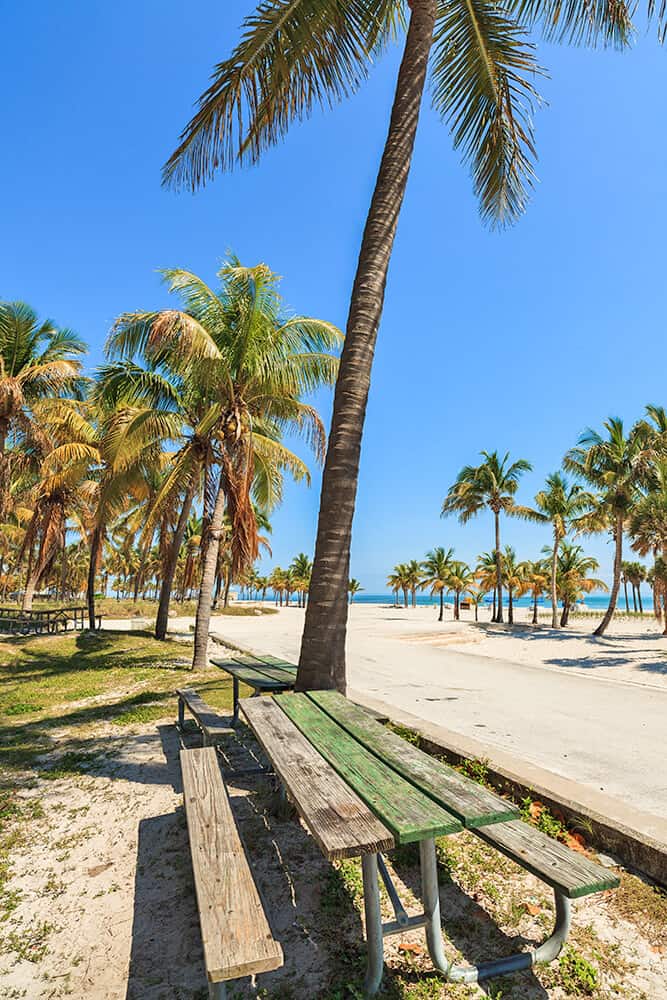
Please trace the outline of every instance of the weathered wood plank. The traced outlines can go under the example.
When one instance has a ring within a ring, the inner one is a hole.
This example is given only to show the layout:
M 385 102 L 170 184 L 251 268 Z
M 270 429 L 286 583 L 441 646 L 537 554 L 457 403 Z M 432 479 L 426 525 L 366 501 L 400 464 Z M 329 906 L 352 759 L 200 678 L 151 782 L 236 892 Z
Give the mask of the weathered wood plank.
M 354 704 L 335 691 L 308 692 L 310 698 L 365 747 L 431 798 L 459 818 L 466 827 L 471 828 L 518 818 L 516 806 L 415 747 L 373 718 L 362 708 Z
M 284 690 L 288 687 L 292 687 L 292 682 L 287 683 L 282 680 L 278 681 L 269 677 L 256 669 L 231 662 L 227 659 L 216 658 L 212 658 L 213 663 L 231 675 L 236 677 L 242 682 L 259 690 L 276 691 Z
M 359 856 L 364 853 L 389 850 L 394 846 L 393 836 L 280 709 L 271 698 L 242 699 L 240 705 L 244 715 L 271 762 L 288 795 L 325 856 L 330 860 Z
M 604 890 L 618 887 L 620 880 L 613 873 L 519 819 L 482 828 L 474 830 L 477 836 L 568 897 L 573 899 Z
M 283 964 L 282 949 L 273 937 L 239 836 L 213 747 L 180 751 L 186 813 L 207 975 L 210 982 L 219 982 L 276 969 Z
M 194 689 L 187 688 L 185 689 L 177 689 L 176 693 L 185 703 L 201 729 L 205 731 L 211 741 L 234 732 L 229 720 L 218 715 L 198 694 Z
M 262 653 L 260 654 L 253 654 L 255 658 L 268 665 L 280 667 L 292 671 L 295 675 L 298 669 L 296 665 L 282 658 L 273 656 L 274 655 Z
M 400 776 L 364 747 L 303 693 L 276 695 L 275 700 L 308 740 L 366 803 L 393 835 L 398 843 L 407 843 L 456 832 L 463 828 L 459 820 Z
M 280 666 L 271 666 L 259 659 L 243 656 L 233 656 L 232 659 L 238 664 L 253 670 L 260 674 L 265 676 L 271 680 L 277 681 L 289 687 L 294 685 L 296 677 L 296 668 L 293 669 Z

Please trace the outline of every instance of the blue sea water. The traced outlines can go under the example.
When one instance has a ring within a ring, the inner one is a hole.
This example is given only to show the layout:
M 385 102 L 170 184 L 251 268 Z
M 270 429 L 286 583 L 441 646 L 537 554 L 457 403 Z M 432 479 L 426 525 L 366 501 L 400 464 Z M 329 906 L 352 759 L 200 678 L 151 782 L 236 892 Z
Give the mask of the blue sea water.
M 362 592 L 354 597 L 354 604 L 395 604 L 393 594 L 366 594 Z M 608 594 L 594 594 L 586 596 L 585 601 L 579 602 L 592 611 L 605 610 L 608 605 L 609 598 Z M 416 603 L 421 606 L 430 606 L 438 604 L 439 599 L 428 594 L 417 594 Z M 532 605 L 532 600 L 528 595 L 514 600 L 514 607 L 527 607 Z M 642 592 L 642 603 L 645 611 L 653 609 L 652 595 Z M 616 606 L 619 611 L 625 611 L 625 601 L 622 591 Z M 546 598 L 538 602 L 538 607 L 550 607 L 551 602 Z M 445 596 L 445 604 L 453 604 L 453 596 Z M 630 595 L 629 600 L 629 611 L 633 611 L 632 599 Z M 504 605 L 507 605 L 507 597 L 504 593 Z M 493 600 L 490 596 L 486 603 L 491 604 Z M 402 604 L 402 595 L 398 603 Z
M 375 594 L 362 592 L 355 595 L 353 604 L 395 605 L 395 599 L 391 593 Z M 608 594 L 593 594 L 587 596 L 580 604 L 592 611 L 603 611 L 607 608 L 609 599 Z M 420 606 L 434 606 L 439 604 L 439 597 L 428 594 L 419 593 L 416 597 L 416 603 Z M 642 602 L 644 611 L 653 611 L 653 606 L 652 594 L 642 592 Z M 528 595 L 514 600 L 514 607 L 532 607 L 532 600 Z M 625 601 L 622 589 L 617 604 L 617 609 L 620 613 L 625 611 Z M 538 602 L 538 607 L 550 607 L 550 600 L 545 598 Z M 453 606 L 453 595 L 445 595 L 445 604 Z M 633 611 L 632 598 L 629 594 L 629 611 Z M 507 596 L 504 592 L 504 606 L 507 606 Z M 273 599 L 270 590 L 267 594 L 267 599 Z M 486 604 L 492 604 L 492 599 L 489 595 Z M 402 594 L 399 599 L 399 605 L 403 604 Z M 292 603 L 296 603 L 296 597 L 292 596 Z M 409 603 L 411 603 L 413 598 L 409 597 Z

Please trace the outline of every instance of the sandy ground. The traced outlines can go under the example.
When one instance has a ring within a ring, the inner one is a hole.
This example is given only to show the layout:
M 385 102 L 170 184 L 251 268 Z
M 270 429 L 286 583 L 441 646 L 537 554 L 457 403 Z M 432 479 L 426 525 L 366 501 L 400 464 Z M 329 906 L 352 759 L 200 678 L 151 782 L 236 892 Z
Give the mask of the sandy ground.
M 119 731 L 107 723 L 93 728 L 84 747 L 92 756 L 83 773 L 51 781 L 41 780 L 23 792 L 24 800 L 42 803 L 43 817 L 33 824 L 30 842 L 12 853 L 12 889 L 23 893 L 19 905 L 2 928 L 0 955 L 0 994 L 3 1000 L 61 998 L 92 1000 L 204 1000 L 207 994 L 181 792 L 177 733 L 170 719 Z M 261 996 L 271 1000 L 292 1000 L 297 997 L 342 1000 L 361 995 L 344 987 L 363 969 L 359 866 L 352 861 L 337 869 L 325 863 L 311 838 L 293 817 L 277 820 L 270 808 L 271 798 L 265 779 L 230 778 L 233 805 L 273 927 L 285 951 L 285 968 L 260 978 Z M 546 887 L 466 833 L 447 839 L 441 881 L 449 957 L 467 961 L 506 954 L 543 937 L 553 917 Z M 587 996 L 653 1000 L 667 997 L 667 937 L 636 906 L 625 889 L 582 900 L 576 906 L 571 944 L 596 964 L 599 987 Z M 420 931 L 390 939 L 387 950 L 389 987 L 400 976 L 420 990 L 408 996 L 449 1000 L 487 995 L 476 987 L 445 986 L 430 971 Z M 557 965 L 506 980 L 492 997 L 560 1000 L 581 995 L 570 981 L 571 967 Z M 391 862 L 410 913 L 418 912 L 416 870 L 408 857 Z M 245 980 L 229 991 L 232 999 L 259 995 Z M 247 752 L 237 744 L 229 754 L 233 767 L 248 764 Z M 642 885 L 628 875 L 630 888 Z
M 591 636 L 596 621 L 574 622 L 568 629 L 554 633 L 546 625 L 509 628 L 468 621 L 438 623 L 436 608 L 422 607 L 406 609 L 361 604 L 351 607 L 348 635 L 349 689 L 485 743 L 491 757 L 495 748 L 618 799 L 643 812 L 667 820 L 667 775 L 664 764 L 667 705 L 667 642 L 654 619 L 618 621 L 601 640 Z M 254 651 L 266 651 L 292 659 L 298 658 L 304 612 L 292 606 L 275 615 L 256 617 L 218 617 L 212 621 L 211 631 Z M 173 627 L 187 630 L 188 622 L 175 622 Z

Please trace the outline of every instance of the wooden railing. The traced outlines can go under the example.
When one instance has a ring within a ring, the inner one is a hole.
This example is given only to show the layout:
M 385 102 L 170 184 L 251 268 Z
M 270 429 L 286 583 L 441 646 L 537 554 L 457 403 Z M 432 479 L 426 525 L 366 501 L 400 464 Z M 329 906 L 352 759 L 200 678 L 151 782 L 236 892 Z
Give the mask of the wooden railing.
M 15 607 L 0 607 L 0 632 L 12 634 L 52 634 L 66 631 L 70 629 L 79 630 L 84 630 L 87 611 L 86 606 L 71 606 L 61 608 L 24 611 Z M 97 615 L 96 624 L 98 630 L 101 626 L 101 615 Z

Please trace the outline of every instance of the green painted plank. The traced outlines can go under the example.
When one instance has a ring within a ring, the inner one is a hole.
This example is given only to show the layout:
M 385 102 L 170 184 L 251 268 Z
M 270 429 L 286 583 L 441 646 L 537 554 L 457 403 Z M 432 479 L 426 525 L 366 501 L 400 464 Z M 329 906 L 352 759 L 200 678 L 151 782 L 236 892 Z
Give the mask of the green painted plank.
M 217 666 L 244 683 L 259 690 L 276 691 L 284 690 L 292 685 L 289 683 L 275 680 L 252 668 L 236 664 L 224 659 L 212 658 L 212 662 Z
M 514 820 L 474 831 L 479 837 L 543 881 L 562 892 L 568 897 L 573 899 L 597 892 L 618 887 L 621 881 L 614 873 L 571 849 L 521 820 Z
M 296 672 L 279 667 L 268 665 L 253 657 L 235 656 L 231 658 L 240 665 L 255 670 L 256 672 L 290 687 L 294 685 L 296 678 Z
M 518 809 L 511 803 L 420 750 L 375 720 L 370 714 L 335 691 L 308 692 L 308 697 L 364 746 L 399 774 L 460 819 L 466 827 L 473 828 L 514 819 L 519 815 Z
M 398 843 L 407 843 L 460 831 L 462 826 L 459 820 L 430 799 L 363 747 L 303 693 L 292 693 L 276 696 L 274 700 L 308 740 L 369 807 L 394 836 Z
M 271 666 L 281 667 L 296 673 L 298 669 L 296 665 L 282 658 L 276 657 L 270 654 L 255 654 L 255 658 Z

